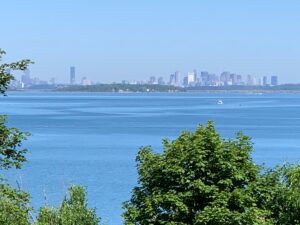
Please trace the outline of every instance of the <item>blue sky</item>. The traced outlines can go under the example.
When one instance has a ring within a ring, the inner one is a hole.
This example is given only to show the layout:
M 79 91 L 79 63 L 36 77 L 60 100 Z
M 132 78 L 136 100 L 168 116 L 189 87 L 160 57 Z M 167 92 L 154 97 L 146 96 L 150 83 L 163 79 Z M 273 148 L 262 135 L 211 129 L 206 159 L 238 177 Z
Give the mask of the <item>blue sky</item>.
M 180 70 L 182 75 L 194 69 L 201 71 L 209 71 L 217 74 L 223 71 L 230 71 L 245 75 L 251 74 L 258 76 L 278 75 L 281 82 L 300 82 L 300 1 L 296 0 L 279 1 L 275 0 L 180 0 L 112 0 L 108 1 L 92 0 L 50 0 L 46 1 L 34 0 L 10 0 L 1 2 L 0 22 L 1 26 L 0 47 L 8 52 L 6 59 L 11 61 L 23 58 L 29 58 L 35 60 L 35 65 L 31 66 L 32 75 L 45 79 L 54 77 L 61 82 L 68 81 L 69 66 L 75 65 L 78 77 L 86 76 L 91 79 L 103 82 L 119 81 L 123 79 L 132 80 L 144 79 L 153 75 L 166 77 L 176 70 Z

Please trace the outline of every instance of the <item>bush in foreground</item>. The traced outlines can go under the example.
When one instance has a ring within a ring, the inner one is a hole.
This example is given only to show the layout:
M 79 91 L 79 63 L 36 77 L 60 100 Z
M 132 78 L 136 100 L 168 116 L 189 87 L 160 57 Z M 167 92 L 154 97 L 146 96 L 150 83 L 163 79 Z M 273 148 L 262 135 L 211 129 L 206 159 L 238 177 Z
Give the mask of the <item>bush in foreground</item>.
M 15 189 L 11 187 L 7 184 L 2 181 L 1 180 L 0 187 L 0 224 L 7 225 L 30 225 L 29 221 L 30 221 L 29 213 L 32 209 L 29 206 L 29 195 L 26 193 Z
M 90 209 L 87 205 L 86 192 L 84 188 L 79 186 L 72 186 L 69 190 L 69 198 L 67 195 L 61 205 L 59 209 L 53 208 L 49 208 L 45 207 L 41 208 L 37 220 L 37 225 L 96 225 L 100 223 L 100 218 L 98 218 L 94 209 Z
M 206 126 L 199 126 L 194 133 L 184 132 L 174 141 L 163 140 L 164 152 L 160 154 L 153 152 L 150 147 L 141 148 L 136 158 L 139 178 L 139 185 L 133 189 L 131 200 L 124 203 L 124 214 L 125 224 L 131 225 L 136 224 L 172 224 L 181 225 L 188 224 L 211 225 L 226 225 L 255 224 L 259 225 L 284 224 L 300 224 L 300 167 L 296 166 L 284 167 L 264 172 L 260 167 L 256 166 L 251 158 L 252 146 L 250 139 L 239 132 L 234 139 L 224 140 L 217 132 L 212 122 L 208 122 Z

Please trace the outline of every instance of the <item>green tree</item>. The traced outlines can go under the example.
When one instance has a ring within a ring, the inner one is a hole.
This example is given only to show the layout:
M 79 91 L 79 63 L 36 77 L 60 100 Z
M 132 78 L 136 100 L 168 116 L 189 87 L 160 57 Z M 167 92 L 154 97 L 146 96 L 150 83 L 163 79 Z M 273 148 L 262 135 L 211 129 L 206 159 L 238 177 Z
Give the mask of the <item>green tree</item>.
M 270 171 L 264 176 L 263 183 L 263 189 L 269 191 L 269 198 L 265 199 L 266 207 L 270 209 L 274 220 L 274 224 L 279 225 L 300 225 L 300 166 L 296 164 L 292 165 L 287 164 Z
M 30 134 L 26 132 L 21 132 L 18 128 L 9 128 L 5 125 L 6 117 L 2 115 L 0 118 L 0 169 L 7 169 L 13 167 L 20 168 L 22 163 L 26 161 L 25 155 L 28 149 L 20 149 L 23 140 Z M 11 80 L 14 80 L 14 77 L 10 74 L 9 70 L 25 70 L 30 63 L 32 63 L 30 60 L 26 59 L 17 62 L 0 64 L 0 93 L 5 94 L 6 91 Z M 6 53 L 0 49 L 0 62 Z
M 29 225 L 30 223 L 30 219 L 29 212 L 31 211 L 31 207 L 29 205 L 29 195 L 23 191 L 17 190 L 11 187 L 7 184 L 2 181 L 1 180 L 0 187 L 0 224 L 7 225 Z
M 24 148 L 20 148 L 22 145 L 22 141 L 26 140 L 26 136 L 31 135 L 27 132 L 21 132 L 19 129 L 15 128 L 10 128 L 5 125 L 6 120 L 6 116 L 0 116 L 0 169 L 8 169 L 12 167 L 14 167 L 18 169 L 21 168 L 22 163 L 26 161 L 26 159 L 25 155 L 28 149 Z
M 271 212 L 265 207 L 265 203 L 260 199 L 266 199 L 259 193 L 259 188 L 263 189 L 262 193 L 269 197 L 269 192 L 265 191 L 264 186 L 260 187 L 260 169 L 253 162 L 250 156 L 252 149 L 252 143 L 248 137 L 238 133 L 235 139 L 223 140 L 216 130 L 212 122 L 208 122 L 206 126 L 199 126 L 194 133 L 184 132 L 174 141 L 163 140 L 164 150 L 162 154 L 154 153 L 150 147 L 142 147 L 136 158 L 139 178 L 139 186 L 135 187 L 130 200 L 124 203 L 124 214 L 125 224 L 139 224 L 143 225 L 158 224 L 175 224 L 179 225 L 190 224 L 224 225 L 255 224 L 272 224 L 270 217 Z
M 29 195 L 23 191 L 12 188 L 11 186 L 4 182 L 2 178 L 0 178 L 0 224 L 7 225 L 28 225 L 30 220 L 29 215 L 31 208 L 29 205 Z M 21 148 L 22 142 L 26 137 L 29 133 L 22 132 L 16 128 L 8 128 L 5 124 L 6 116 L 0 116 L 0 170 L 7 169 L 13 167 L 18 169 L 21 168 L 22 163 L 26 161 L 25 154 L 27 150 Z M 10 81 L 14 79 L 12 75 L 7 70 L 22 70 L 26 69 L 29 63 L 32 63 L 28 60 L 23 60 L 13 63 L 8 63 L 0 64 L 0 93 L 5 94 Z M 0 61 L 2 60 L 2 56 L 6 53 L 0 49 Z
M 37 220 L 36 225 L 58 225 L 60 224 L 59 220 L 59 216 L 58 211 L 56 208 L 45 207 L 41 207 L 43 208 L 40 208 L 39 213 Z
M 66 196 L 59 209 L 45 207 L 40 209 L 39 215 L 37 221 L 37 225 L 98 225 L 101 219 L 97 217 L 95 209 L 91 209 L 87 207 L 86 191 L 83 187 L 79 186 L 72 186 L 69 190 L 69 196 L 70 197 Z

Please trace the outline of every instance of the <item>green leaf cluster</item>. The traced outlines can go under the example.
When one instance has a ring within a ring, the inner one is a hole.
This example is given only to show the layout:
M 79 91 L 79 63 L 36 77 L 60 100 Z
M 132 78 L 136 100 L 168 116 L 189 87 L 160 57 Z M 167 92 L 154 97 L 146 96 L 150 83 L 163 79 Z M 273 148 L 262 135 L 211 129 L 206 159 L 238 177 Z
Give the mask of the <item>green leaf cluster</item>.
M 30 134 L 26 132 L 22 132 L 16 128 L 9 128 L 5 125 L 6 117 L 2 115 L 0 118 L 0 169 L 7 169 L 11 167 L 20 168 L 22 163 L 26 161 L 25 155 L 28 149 L 20 149 L 23 140 Z M 26 59 L 17 62 L 0 64 L 0 93 L 4 95 L 10 82 L 14 77 L 7 70 L 25 70 L 31 62 L 30 60 Z M 7 53 L 0 49 L 0 63 L 2 60 L 3 56 Z
M 168 224 L 185 225 L 189 224 L 210 225 L 226 225 L 255 224 L 260 225 L 283 224 L 299 224 L 300 207 L 300 167 L 295 166 L 278 168 L 266 171 L 254 163 L 251 157 L 253 146 L 250 138 L 239 132 L 234 139 L 223 139 L 215 129 L 214 125 L 211 121 L 205 126 L 200 125 L 195 132 L 184 132 L 175 140 L 171 142 L 167 140 L 163 140 L 164 150 L 162 154 L 156 153 L 149 147 L 142 147 L 136 158 L 139 180 L 139 185 L 133 189 L 131 199 L 123 204 L 125 211 L 123 215 L 126 224 L 130 225 L 137 224 Z
M 69 197 L 66 197 L 58 209 L 54 208 L 44 207 L 40 209 L 39 214 L 37 220 L 37 225 L 98 225 L 101 219 L 97 217 L 95 209 L 90 209 L 87 205 L 86 195 L 86 191 L 83 187 L 79 186 L 72 186 L 69 190 Z
M 7 184 L 2 180 L 1 179 L 0 188 L 0 224 L 7 225 L 30 225 L 30 218 L 29 213 L 32 209 L 29 205 L 29 195 L 23 191 L 17 190 L 13 188 Z
M 32 209 L 29 205 L 29 195 L 25 192 L 13 188 L 8 184 L 0 177 L 0 224 L 7 225 L 30 225 L 30 218 L 29 214 Z M 29 134 L 28 132 L 22 132 L 16 128 L 10 128 L 6 126 L 6 116 L 0 116 L 0 170 L 12 168 L 21 168 L 22 163 L 26 161 L 25 154 L 28 150 L 21 148 L 23 139 L 24 141 Z M 0 64 L 0 93 L 4 95 L 11 80 L 15 79 L 11 74 L 7 72 L 8 69 L 15 70 L 22 70 L 26 69 L 31 62 L 28 60 L 23 60 L 13 63 L 8 63 Z M 0 62 L 2 59 L 2 57 L 6 52 L 0 49 Z
M 26 140 L 27 136 L 31 134 L 27 132 L 21 132 L 19 129 L 15 128 L 11 128 L 7 127 L 5 123 L 6 121 L 6 117 L 4 116 L 0 116 L 0 169 L 7 169 L 13 167 L 18 169 L 21 168 L 22 162 L 23 164 L 26 160 L 25 154 L 29 151 L 25 148 L 20 148 L 22 145 L 22 141 Z

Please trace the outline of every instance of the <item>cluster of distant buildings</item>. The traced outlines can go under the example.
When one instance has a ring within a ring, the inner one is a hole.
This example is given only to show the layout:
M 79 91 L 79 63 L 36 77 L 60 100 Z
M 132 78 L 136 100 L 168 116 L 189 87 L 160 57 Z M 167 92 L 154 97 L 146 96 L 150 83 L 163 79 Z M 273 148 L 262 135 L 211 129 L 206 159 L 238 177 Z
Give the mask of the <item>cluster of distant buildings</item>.
M 74 66 L 70 66 L 70 79 L 69 84 L 57 84 L 55 79 L 54 77 L 52 78 L 48 81 L 42 80 L 36 77 L 31 77 L 30 70 L 28 69 L 24 70 L 22 76 L 21 74 L 21 79 L 17 80 L 17 79 L 11 81 L 10 83 L 10 87 L 13 88 L 22 89 L 38 87 L 48 87 L 60 85 L 90 85 L 94 84 L 93 82 L 85 77 L 82 77 L 80 84 L 76 82 L 76 70 Z M 5 71 L 6 73 L 11 74 L 11 69 L 10 71 L 9 69 Z
M 164 81 L 163 77 L 158 77 L 152 76 L 146 81 L 136 81 L 130 82 L 123 80 L 122 83 L 127 84 L 125 83 L 136 84 L 149 84 L 170 85 L 183 87 L 206 86 L 228 86 L 236 85 L 259 86 L 267 86 L 269 85 L 274 86 L 278 85 L 278 76 L 272 76 L 268 78 L 267 76 L 260 77 L 256 77 L 251 75 L 244 77 L 241 75 L 229 72 L 223 72 L 219 75 L 208 73 L 210 72 L 204 71 L 198 73 L 196 69 L 191 72 L 189 72 L 181 79 L 179 70 L 169 76 L 168 81 Z
M 130 82 L 123 79 L 122 84 L 132 84 L 169 85 L 181 87 L 211 86 L 231 86 L 235 85 L 254 86 L 274 86 L 278 85 L 278 76 L 273 76 L 269 77 L 265 76 L 261 77 L 257 77 L 250 75 L 244 77 L 241 75 L 229 72 L 223 72 L 219 75 L 214 74 L 204 71 L 198 73 L 196 69 L 191 72 L 189 72 L 181 78 L 180 72 L 177 71 L 170 75 L 166 82 L 162 76 L 158 77 L 152 75 L 147 81 L 136 81 Z M 31 88 L 35 86 L 56 86 L 55 78 L 52 78 L 48 81 L 43 81 L 36 77 L 31 78 L 29 69 L 24 71 L 24 72 L 20 80 L 15 80 L 11 82 L 10 86 L 14 88 Z M 82 77 L 80 82 L 77 82 L 76 77 L 76 68 L 71 65 L 69 73 L 69 84 L 59 84 L 62 85 L 92 85 L 96 83 L 86 77 Z M 10 73 L 10 70 L 5 72 Z
M 202 71 L 199 75 L 195 69 L 193 72 L 189 72 L 186 77 L 184 75 L 182 82 L 182 86 L 186 87 L 191 86 L 229 86 L 236 85 L 259 86 L 265 86 L 270 85 L 274 86 L 278 85 L 278 76 L 271 76 L 269 81 L 267 76 L 258 77 L 251 75 L 247 75 L 245 78 L 241 75 L 229 72 L 222 72 L 220 75 L 212 74 L 206 71 Z M 177 73 L 179 72 L 175 72 L 175 73 L 170 75 L 170 84 L 175 84 L 175 86 L 179 79 Z
M 71 66 L 70 69 L 70 83 L 68 84 L 73 85 L 79 84 L 76 81 L 76 68 L 73 66 Z M 88 77 L 82 77 L 80 84 L 83 85 L 92 85 L 94 84 L 93 81 L 92 81 L 88 79 L 86 78 Z
M 31 77 L 30 74 L 30 70 L 28 69 L 26 69 L 22 75 L 20 80 L 12 80 L 10 83 L 10 87 L 15 88 L 21 88 L 21 89 L 25 88 L 29 88 L 35 86 L 56 85 L 55 84 L 55 78 L 52 78 L 48 81 L 41 80 L 37 77 Z M 8 68 L 8 70 L 6 70 L 6 73 L 11 74 L 11 72 Z

